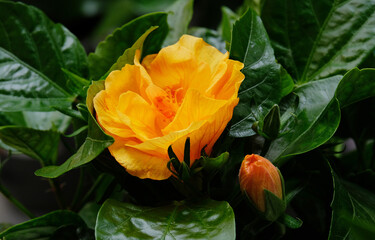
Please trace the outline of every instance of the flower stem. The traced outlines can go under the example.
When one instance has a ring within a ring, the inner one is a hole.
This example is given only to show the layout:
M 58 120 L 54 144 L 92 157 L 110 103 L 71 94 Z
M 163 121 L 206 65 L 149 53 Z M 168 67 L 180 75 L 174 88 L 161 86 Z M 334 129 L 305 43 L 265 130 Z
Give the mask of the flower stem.
M 11 202 L 19 209 L 31 219 L 36 217 L 31 213 L 26 207 L 10 194 L 10 193 L 1 183 L 0 186 L 0 192 Z
M 83 168 L 80 168 L 80 175 L 78 184 L 75 194 L 73 198 L 73 200 L 71 204 L 71 209 L 74 209 L 77 204 L 80 197 L 81 197 L 83 186 L 84 176 L 84 172 Z
M 78 211 L 88 200 L 94 192 L 101 182 L 103 180 L 104 176 L 102 173 L 96 180 L 92 186 L 79 203 L 74 206 L 73 210 Z
M 48 179 L 49 183 L 52 190 L 55 195 L 55 196 L 57 203 L 61 209 L 65 209 L 66 207 L 65 202 L 62 195 L 60 186 L 57 180 L 58 179 Z

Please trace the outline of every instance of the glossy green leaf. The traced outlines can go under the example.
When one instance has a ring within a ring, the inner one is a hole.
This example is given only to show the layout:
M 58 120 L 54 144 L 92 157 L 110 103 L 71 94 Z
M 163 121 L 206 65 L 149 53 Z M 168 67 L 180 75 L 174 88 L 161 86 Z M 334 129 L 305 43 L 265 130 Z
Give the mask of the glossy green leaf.
M 45 215 L 11 227 L 5 231 L 0 233 L 0 239 L 5 240 L 24 240 L 47 239 L 53 239 L 52 237 L 59 228 L 66 226 L 72 226 L 73 228 L 71 229 L 74 239 L 82 239 L 79 237 L 83 235 L 86 228 L 86 224 L 84 222 L 77 214 L 73 212 L 60 210 L 60 211 L 51 212 Z
M 63 132 L 66 130 L 70 123 L 70 118 L 58 112 L 32 112 L 25 111 L 21 112 L 0 112 L 0 126 L 10 125 L 14 125 L 26 127 L 35 129 L 40 130 L 47 130 L 51 129 Z
M 279 102 L 283 96 L 284 92 L 279 90 L 286 87 L 283 81 L 288 79 L 281 76 L 280 65 L 276 63 L 273 50 L 261 20 L 253 11 L 250 10 L 236 22 L 233 28 L 232 39 L 230 53 L 231 58 L 240 61 L 244 63 L 244 67 L 242 71 L 245 75 L 245 79 L 241 85 L 238 94 L 240 101 L 236 108 L 235 108 L 230 131 L 230 135 L 237 137 L 244 137 L 256 134 L 251 128 L 254 122 L 263 120 L 264 116 L 267 114 L 274 104 Z
M 58 105 L 64 107 L 69 107 L 74 98 L 41 72 L 24 62 L 8 51 L 1 47 L 0 48 L 0 111 L 52 111 L 51 106 Z
M 8 64 L 16 64 L 8 66 L 9 71 L 11 69 L 17 80 L 14 80 L 14 84 L 21 86 L 20 80 L 28 76 L 25 72 L 28 69 L 33 69 L 50 79 L 62 89 L 69 90 L 66 86 L 66 79 L 64 73 L 60 70 L 63 68 L 84 77 L 88 74 L 86 52 L 78 39 L 63 26 L 60 24 L 55 24 L 41 11 L 35 7 L 9 1 L 0 1 L 0 47 L 16 56 L 12 58 L 14 62 Z M 45 88 L 51 84 L 40 84 L 39 89 L 34 89 L 34 94 L 51 94 L 50 98 L 58 97 L 51 90 L 43 92 L 42 86 Z M 2 60 L 4 61 L 4 51 L 1 51 Z M 38 78 L 33 74 L 35 80 L 41 81 L 43 80 Z M 30 82 L 29 87 L 34 86 Z M 15 86 L 11 89 L 15 90 Z M 32 81 L 37 86 L 36 82 Z M 31 78 L 31 76 L 25 79 Z
M 279 137 L 272 142 L 265 157 L 272 161 L 278 161 L 287 156 L 303 153 L 311 150 L 326 142 L 335 133 L 340 121 L 340 111 L 339 104 L 335 97 L 335 92 L 341 77 L 338 76 L 304 84 L 296 88 L 293 93 L 298 96 L 299 102 L 294 112 L 285 111 L 286 116 L 281 116 L 282 123 Z
M 68 159 L 60 166 L 49 166 L 39 169 L 34 173 L 38 176 L 49 178 L 55 178 L 73 169 L 88 163 L 94 159 L 105 149 L 112 144 L 114 140 L 112 137 L 105 134 L 93 116 L 93 105 L 92 101 L 94 97 L 100 90 L 104 89 L 104 81 L 94 81 L 88 90 L 87 97 L 87 105 L 90 112 L 88 119 L 88 134 L 85 141 L 74 155 L 73 155 Z
M 169 13 L 168 14 L 168 18 L 169 32 L 163 45 L 166 46 L 176 43 L 183 34 L 187 33 L 188 27 L 193 15 L 193 0 L 178 0 L 165 11 Z
M 235 239 L 235 226 L 233 210 L 228 203 L 211 200 L 202 200 L 198 202 L 175 202 L 167 206 L 153 207 L 142 207 L 127 203 L 123 203 L 113 200 L 107 200 L 103 205 L 99 212 L 96 228 L 96 236 L 98 240 L 111 239 L 207 239 L 228 240 Z
M 85 97 L 86 95 L 87 88 L 90 84 L 90 81 L 68 70 L 63 68 L 62 70 L 65 74 L 67 79 L 66 86 L 69 90 L 69 92 L 71 92 L 82 97 Z
M 331 0 L 313 1 L 306 0 L 298 1 L 290 1 L 286 0 L 278 1 L 266 0 L 262 10 L 262 18 L 274 46 L 277 58 L 294 78 L 301 82 L 321 79 L 339 74 L 343 74 L 347 71 L 359 65 L 375 47 L 375 42 L 373 37 L 375 33 L 375 0 L 351 0 L 345 1 L 341 0 L 335 1 Z
M 332 171 L 334 186 L 334 194 L 331 206 L 333 211 L 332 213 L 330 233 L 328 239 L 330 240 L 353 239 L 371 239 L 375 233 L 375 194 L 354 184 L 341 179 Z
M 0 126 L 9 126 L 11 125 L 16 126 L 21 128 L 19 129 L 30 129 L 30 132 L 41 130 L 43 130 L 38 132 L 43 135 L 46 134 L 48 135 L 52 132 L 57 134 L 56 131 L 60 132 L 64 132 L 70 124 L 70 118 L 58 112 L 30 112 L 25 111 L 21 112 L 0 112 Z M 19 131 L 21 135 L 17 135 L 10 141 L 14 143 L 13 144 L 19 141 L 18 145 L 23 145 L 25 141 L 23 137 L 22 131 Z M 6 149 L 12 149 L 13 152 L 15 149 L 8 146 L 3 143 L 0 147 Z M 52 144 L 59 145 L 58 137 L 55 141 L 49 143 Z M 45 146 L 34 146 L 37 148 L 44 148 Z M 51 149 L 54 149 L 56 147 L 51 145 Z M 39 144 L 46 144 L 43 141 Z
M 47 166 L 56 163 L 58 150 L 58 145 L 60 138 L 60 133 L 51 130 L 47 131 L 38 130 L 24 127 L 10 126 L 5 126 L 0 128 L 0 140 L 7 145 L 31 157 L 40 161 L 43 166 Z
M 144 54 L 156 53 L 160 48 L 163 41 L 168 32 L 167 17 L 167 13 L 151 13 L 138 18 L 124 25 L 116 30 L 97 46 L 94 53 L 90 53 L 88 58 L 91 77 L 95 80 L 100 79 L 110 68 L 124 52 L 125 50 L 129 48 L 149 29 L 154 26 L 159 26 L 149 37 L 144 46 L 145 51 Z
M 131 47 L 125 50 L 123 54 L 117 59 L 116 63 L 114 63 L 107 73 L 109 73 L 112 71 L 116 70 L 120 70 L 127 64 L 134 64 L 134 57 L 137 49 L 138 50 L 142 50 L 144 42 L 151 32 L 158 28 L 159 27 L 155 26 L 147 30 Z
M 349 105 L 364 99 L 375 96 L 375 69 L 365 69 L 359 70 L 358 68 L 354 68 L 354 69 L 345 74 L 342 80 L 337 88 L 336 94 L 339 101 L 341 107 L 345 107 Z

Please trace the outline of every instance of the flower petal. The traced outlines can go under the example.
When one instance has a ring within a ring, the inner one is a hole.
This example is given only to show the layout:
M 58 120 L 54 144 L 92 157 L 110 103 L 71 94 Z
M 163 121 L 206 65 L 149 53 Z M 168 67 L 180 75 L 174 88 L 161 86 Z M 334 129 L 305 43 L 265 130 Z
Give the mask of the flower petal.
M 107 134 L 111 135 L 115 135 L 124 138 L 135 137 L 135 133 L 125 124 L 123 122 L 118 116 L 115 109 L 115 105 L 111 104 L 110 97 L 108 96 L 106 91 L 102 90 L 97 94 L 93 100 L 96 112 L 98 123 L 100 124 Z
M 145 91 L 147 87 L 151 82 L 150 76 L 147 73 L 143 66 L 142 67 L 139 63 L 135 65 L 130 65 L 128 64 L 120 70 L 112 71 L 108 76 L 105 81 L 105 91 L 107 91 L 109 96 L 116 101 L 118 100 L 121 94 L 127 91 L 131 91 L 136 93 L 144 97 L 146 96 Z M 135 59 L 135 63 L 138 62 L 136 54 Z
M 152 138 L 157 137 L 162 135 L 160 130 L 157 126 L 157 118 L 160 114 L 144 99 L 136 93 L 129 91 L 122 94 L 119 99 L 119 103 L 117 107 L 117 113 L 120 119 L 135 132 L 140 139 L 145 140 Z
M 125 145 L 123 141 L 117 141 L 116 139 L 115 143 L 110 146 L 109 150 L 114 158 L 132 175 L 136 176 L 143 179 L 148 178 L 156 180 L 161 180 L 169 178 L 171 176 L 171 172 L 168 170 L 167 165 L 169 159 L 162 158 L 152 155 L 146 154 L 146 153 Z
M 177 43 L 176 45 L 182 46 L 189 49 L 193 51 L 194 53 L 195 58 L 202 62 L 208 63 L 210 67 L 212 72 L 215 72 L 215 70 L 218 64 L 226 59 L 228 59 L 229 55 L 228 53 L 224 54 L 214 47 L 206 43 L 203 39 L 188 35 L 183 35 Z
M 189 89 L 186 94 L 184 100 L 177 113 L 174 119 L 167 127 L 162 130 L 163 134 L 166 135 L 174 131 L 178 131 L 187 128 L 193 122 L 199 121 L 206 120 L 212 117 L 214 113 L 215 113 L 222 107 L 227 104 L 227 101 L 223 100 L 210 99 L 202 95 L 201 93 L 194 89 Z

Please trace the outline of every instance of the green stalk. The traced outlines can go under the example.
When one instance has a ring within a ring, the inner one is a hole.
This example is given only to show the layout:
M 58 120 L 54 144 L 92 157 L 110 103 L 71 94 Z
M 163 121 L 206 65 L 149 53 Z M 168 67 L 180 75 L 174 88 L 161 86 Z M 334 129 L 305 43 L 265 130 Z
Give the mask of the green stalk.
M 78 184 L 75 194 L 73 198 L 73 200 L 71 204 L 71 209 L 75 209 L 74 208 L 77 204 L 80 197 L 81 197 L 83 186 L 84 176 L 84 172 L 83 168 L 80 168 L 80 175 Z
M 82 199 L 76 206 L 74 206 L 73 210 L 77 210 L 78 211 L 91 196 L 94 192 L 95 190 L 98 186 L 104 177 L 104 175 L 100 175 L 96 180 L 92 186 Z
M 57 180 L 58 179 L 48 179 L 50 186 L 52 190 L 55 195 L 55 196 L 57 203 L 61 209 L 65 209 L 66 207 L 65 202 L 63 198 L 60 186 Z
M 0 192 L 11 202 L 19 209 L 31 219 L 36 217 L 31 213 L 25 206 L 12 196 L 8 190 L 2 185 L 0 183 Z

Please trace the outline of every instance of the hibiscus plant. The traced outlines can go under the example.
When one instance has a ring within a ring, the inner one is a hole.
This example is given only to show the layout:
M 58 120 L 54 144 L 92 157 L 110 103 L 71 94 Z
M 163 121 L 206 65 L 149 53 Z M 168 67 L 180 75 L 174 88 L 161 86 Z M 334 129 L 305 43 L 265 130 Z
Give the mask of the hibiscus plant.
M 0 223 L 0 239 L 224 239 L 375 239 L 375 114 L 375 0 L 302 0 L 298 1 L 276 0 L 246 0 L 236 10 L 222 6 L 221 19 L 216 29 L 192 26 L 194 0 L 175 0 L 162 12 L 151 12 L 136 18 L 117 28 L 88 54 L 78 38 L 62 25 L 54 22 L 38 8 L 22 3 L 0 0 L 0 193 L 31 219 L 18 224 Z M 39 170 L 26 169 L 18 162 L 17 168 L 49 183 L 45 190 L 56 198 L 56 208 L 42 215 L 28 208 L 27 201 L 18 199 L 7 183 L 7 168 L 21 153 L 39 162 Z

